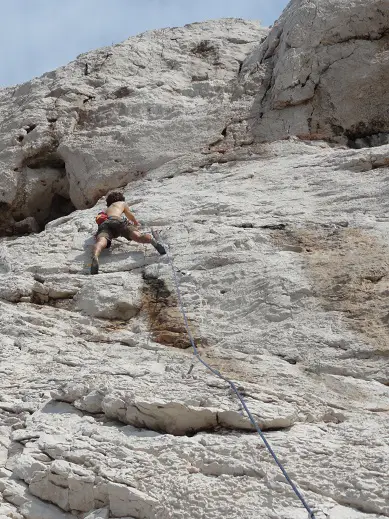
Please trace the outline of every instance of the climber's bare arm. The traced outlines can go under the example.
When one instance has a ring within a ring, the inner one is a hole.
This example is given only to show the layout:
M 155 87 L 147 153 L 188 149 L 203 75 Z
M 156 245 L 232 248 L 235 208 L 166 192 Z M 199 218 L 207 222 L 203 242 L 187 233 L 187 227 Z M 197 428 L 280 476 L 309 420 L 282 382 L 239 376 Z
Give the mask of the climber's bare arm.
M 125 204 L 123 211 L 125 215 L 128 219 L 130 221 L 135 225 L 138 226 L 139 224 L 139 223 L 136 218 L 130 210 L 128 206 L 126 205 Z

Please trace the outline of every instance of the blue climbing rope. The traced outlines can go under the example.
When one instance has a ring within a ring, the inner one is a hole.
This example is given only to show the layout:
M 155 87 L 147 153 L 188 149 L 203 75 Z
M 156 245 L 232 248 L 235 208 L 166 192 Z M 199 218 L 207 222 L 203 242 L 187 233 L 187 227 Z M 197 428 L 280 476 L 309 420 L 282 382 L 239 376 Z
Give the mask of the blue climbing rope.
M 316 519 L 314 512 L 308 504 L 297 487 L 291 479 L 266 438 L 249 409 L 243 397 L 237 388 L 235 383 L 222 374 L 216 369 L 212 367 L 205 361 L 201 358 L 193 337 L 189 327 L 187 316 L 184 307 L 178 280 L 172 258 L 169 252 L 169 248 L 164 244 L 166 249 L 168 261 L 171 268 L 178 299 L 180 310 L 184 319 L 185 327 L 193 349 L 194 356 L 210 371 L 216 376 L 228 383 L 238 398 L 251 422 L 255 428 L 272 457 L 296 495 L 309 514 L 309 519 Z

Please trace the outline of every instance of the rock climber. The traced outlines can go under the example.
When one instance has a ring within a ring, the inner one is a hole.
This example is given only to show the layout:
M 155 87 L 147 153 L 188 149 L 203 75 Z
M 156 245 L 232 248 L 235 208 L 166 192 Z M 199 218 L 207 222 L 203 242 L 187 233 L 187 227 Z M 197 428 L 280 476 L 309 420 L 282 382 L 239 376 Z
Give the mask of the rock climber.
M 160 242 L 156 241 L 152 235 L 147 233 L 143 234 L 138 231 L 139 223 L 126 203 L 124 195 L 120 192 L 117 191 L 109 193 L 106 199 L 107 209 L 105 212 L 100 212 L 96 220 L 99 225 L 96 235 L 96 243 L 93 249 L 93 253 L 91 267 L 91 274 L 98 274 L 99 268 L 99 256 L 102 250 L 111 246 L 112 239 L 120 237 L 123 237 L 130 241 L 132 240 L 138 243 L 150 244 L 162 255 L 166 254 L 166 250 Z

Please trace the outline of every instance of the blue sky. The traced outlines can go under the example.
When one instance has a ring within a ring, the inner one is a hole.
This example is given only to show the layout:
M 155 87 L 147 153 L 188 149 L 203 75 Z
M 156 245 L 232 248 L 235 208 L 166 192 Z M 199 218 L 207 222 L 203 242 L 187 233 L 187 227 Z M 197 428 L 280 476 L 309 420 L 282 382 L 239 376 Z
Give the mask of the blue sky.
M 284 0 L 48 0 L 1 0 L 0 37 L 0 87 L 21 83 L 67 63 L 83 52 L 122 41 L 131 36 L 150 29 L 182 25 L 192 22 L 225 17 L 237 17 L 258 20 L 265 26 L 272 24 L 277 19 L 288 2 Z

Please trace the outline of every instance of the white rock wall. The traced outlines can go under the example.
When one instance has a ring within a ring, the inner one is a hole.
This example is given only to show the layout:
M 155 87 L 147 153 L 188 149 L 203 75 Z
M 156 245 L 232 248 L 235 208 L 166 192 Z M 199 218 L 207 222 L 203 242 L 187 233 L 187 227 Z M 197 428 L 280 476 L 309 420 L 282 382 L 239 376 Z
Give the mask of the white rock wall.
M 251 114 L 252 118 L 251 129 L 258 140 L 271 141 L 293 135 L 300 135 L 306 138 L 336 139 L 359 147 L 388 143 L 389 122 L 389 58 L 388 53 L 389 31 L 389 0 L 351 0 L 346 2 L 337 0 L 292 0 L 261 45 L 245 60 L 240 75 L 240 86 L 236 94 L 244 99 L 253 98 Z
M 176 168 L 156 170 L 148 181 L 138 180 L 126 192 L 145 228 L 157 228 L 171 249 L 192 329 L 204 358 L 237 382 L 260 426 L 310 504 L 328 513 L 331 519 L 381 519 L 388 516 L 388 422 L 389 404 L 388 337 L 386 322 L 388 210 L 385 200 L 388 146 L 366 150 L 340 150 L 288 141 L 262 147 L 262 152 L 246 160 L 212 164 L 181 175 Z M 101 273 L 92 279 L 87 273 L 96 207 L 50 223 L 43 233 L 15 239 L 2 239 L 9 270 L 1 274 L 1 422 L 0 515 L 30 519 L 80 517 L 185 518 L 306 518 L 306 514 L 255 433 L 228 386 L 209 373 L 193 359 L 190 350 L 177 349 L 161 341 L 153 326 L 159 315 L 166 335 L 177 325 L 170 267 L 151 249 L 118 240 L 111 251 L 102 253 Z M 159 301 L 146 281 L 154 276 L 161 280 Z M 160 304 L 160 313 L 151 314 L 150 307 Z
M 389 208 L 387 201 L 389 145 L 357 150 L 331 146 L 308 135 L 264 145 L 257 140 L 282 138 L 287 125 L 294 134 L 307 129 L 306 108 L 316 106 L 313 121 L 325 121 L 326 137 L 335 135 L 325 113 L 324 84 L 339 93 L 321 68 L 320 84 L 311 99 L 307 89 L 289 77 L 289 55 L 296 78 L 304 70 L 301 49 L 305 48 L 309 59 L 353 45 L 366 45 L 368 64 L 346 74 L 370 82 L 370 65 L 385 73 L 386 50 L 381 52 L 381 68 L 368 52 L 386 42 L 379 16 L 380 2 L 336 4 L 326 0 L 318 4 L 293 1 L 257 51 L 258 43 L 268 32 L 249 22 L 227 20 L 144 34 L 108 49 L 86 54 L 67 66 L 24 85 L 0 91 L 0 109 L 2 117 L 0 193 L 7 222 L 33 215 L 41 224 L 62 207 L 69 195 L 78 209 L 47 224 L 43 232 L 22 237 L 3 237 L 0 243 L 0 519 L 217 519 L 307 519 L 306 513 L 261 442 L 228 385 L 210 373 L 193 358 L 177 302 L 170 265 L 151 248 L 117 240 L 110 251 L 103 251 L 99 276 L 88 276 L 96 213 L 105 205 L 103 199 L 87 210 L 109 188 L 130 182 L 124 192 L 144 229 L 157 229 L 172 254 L 192 334 L 204 359 L 235 381 L 283 464 L 311 506 L 319 509 L 316 519 L 382 519 L 389 516 L 389 466 L 388 267 Z M 354 94 L 355 109 L 339 101 L 327 114 L 347 125 L 385 102 L 384 83 L 378 82 L 368 106 Z M 366 31 L 378 37 L 352 40 Z M 263 105 L 261 124 L 254 112 Z M 354 24 L 345 26 L 346 11 Z M 258 56 L 267 48 L 268 58 Z
M 232 105 L 231 96 L 241 63 L 266 31 L 256 23 L 242 20 L 228 19 L 176 28 L 147 32 L 116 45 L 84 54 L 69 64 L 22 85 L 0 90 L 0 201 L 16 219 L 32 216 L 43 223 L 49 212 L 49 205 L 54 193 L 69 198 L 77 208 L 90 207 L 108 190 L 144 176 L 148 171 L 185 154 L 207 150 L 209 144 L 221 138 L 221 132 L 229 120 L 234 117 L 241 104 Z M 48 207 L 42 207 L 42 199 L 47 201 Z

